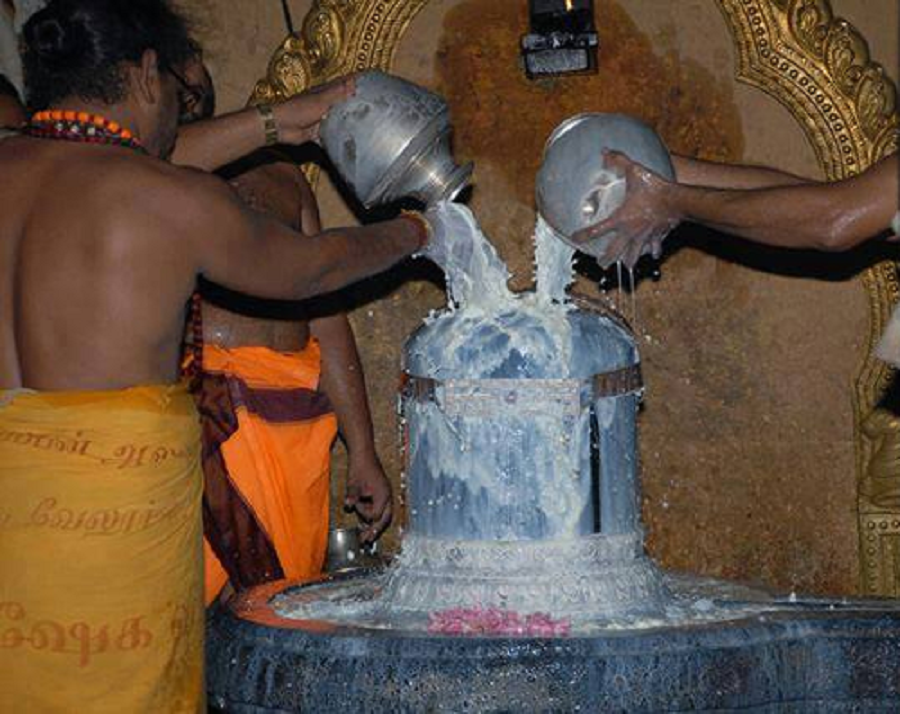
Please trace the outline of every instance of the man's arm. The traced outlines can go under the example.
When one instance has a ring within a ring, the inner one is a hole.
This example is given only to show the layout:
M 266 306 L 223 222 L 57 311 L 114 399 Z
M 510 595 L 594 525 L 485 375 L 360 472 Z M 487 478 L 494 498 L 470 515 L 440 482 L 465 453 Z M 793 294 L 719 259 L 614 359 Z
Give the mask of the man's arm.
M 767 167 L 718 163 L 689 158 L 673 154 L 672 159 L 678 184 L 723 189 L 756 189 L 814 183 L 814 182 L 789 173 Z
M 416 221 L 402 218 L 362 227 L 333 229 L 305 239 L 279 221 L 248 208 L 226 184 L 218 178 L 198 172 L 184 171 L 178 181 L 171 181 L 159 188 L 167 195 L 147 198 L 160 206 L 161 229 L 185 242 L 181 250 L 191 247 L 197 271 L 212 281 L 230 289 L 260 298 L 298 300 L 334 291 L 363 278 L 380 272 L 422 248 L 428 238 L 423 226 Z
M 319 341 L 322 353 L 322 372 L 320 384 L 335 409 L 341 434 L 347 448 L 349 460 L 349 472 L 347 476 L 344 507 L 356 511 L 365 526 L 361 534 L 363 542 L 371 542 L 377 539 L 392 520 L 392 498 L 391 487 L 375 449 L 374 435 L 363 370 L 351 325 L 346 315 L 342 313 L 311 320 L 310 331 Z M 314 235 L 321 231 L 321 227 L 316 198 L 301 172 L 297 178 L 301 197 L 301 226 L 303 234 Z
M 265 145 L 266 139 L 263 119 L 255 107 L 251 107 L 227 115 L 193 123 L 179 129 L 178 139 L 171 159 L 174 164 L 209 171 L 215 170 L 252 153 Z M 355 90 L 353 78 L 342 78 L 310 90 L 274 106 L 273 110 L 281 142 L 287 144 L 300 144 L 317 139 L 319 123 L 331 106 L 351 96 Z
M 371 542 L 377 539 L 390 523 L 393 509 L 391 487 L 375 449 L 374 436 L 363 371 L 352 329 L 346 316 L 341 314 L 315 320 L 310 324 L 311 332 L 320 342 L 322 353 L 322 368 L 321 385 L 335 409 L 341 435 L 348 449 L 349 469 L 346 482 L 344 506 L 348 511 L 355 511 L 364 525 L 361 535 L 364 542 Z
M 633 264 L 642 253 L 658 250 L 658 246 L 669 230 L 683 220 L 701 223 L 722 232 L 776 247 L 833 251 L 847 250 L 887 230 L 897 209 L 898 193 L 898 157 L 892 155 L 858 176 L 832 183 L 805 182 L 798 180 L 789 184 L 755 188 L 714 188 L 670 183 L 621 154 L 612 153 L 607 156 L 607 164 L 627 177 L 628 195 L 624 204 L 609 218 L 573 237 L 578 242 L 587 242 L 596 246 L 602 262 L 611 263 L 620 260 Z M 712 172 L 702 176 L 688 174 L 694 180 L 714 178 Z M 760 173 L 747 182 L 763 181 Z
M 710 226 L 720 231 L 772 246 L 830 251 L 846 251 L 886 231 L 897 209 L 898 193 L 898 162 L 896 154 L 855 177 L 831 183 L 805 183 L 747 190 L 710 189 L 675 186 L 670 197 L 671 203 L 684 219 Z

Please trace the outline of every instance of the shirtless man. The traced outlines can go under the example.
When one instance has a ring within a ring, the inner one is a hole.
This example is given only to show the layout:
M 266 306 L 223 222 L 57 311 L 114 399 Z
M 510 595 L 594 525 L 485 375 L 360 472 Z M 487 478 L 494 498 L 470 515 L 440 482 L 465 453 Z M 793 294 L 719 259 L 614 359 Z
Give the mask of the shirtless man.
M 214 489 L 216 479 L 223 490 L 240 492 L 239 498 L 222 498 L 225 511 L 248 504 L 241 542 L 231 545 L 237 555 L 253 544 L 255 556 L 233 557 L 225 536 L 209 520 L 225 520 L 220 529 L 228 531 L 232 515 L 216 513 L 214 494 L 208 493 L 206 554 L 206 602 L 211 603 L 227 581 L 245 587 L 270 579 L 311 577 L 321 572 L 327 547 L 330 449 L 335 433 L 335 421 L 324 416 L 269 425 L 258 414 L 254 420 L 239 410 L 234 415 L 219 401 L 201 409 L 202 417 L 215 423 L 204 431 L 218 439 L 230 430 L 223 458 L 206 463 L 207 489 Z M 253 303 L 208 284 L 203 292 L 206 298 L 195 313 L 202 321 L 202 358 L 201 405 L 210 401 L 202 392 L 213 378 L 244 384 L 250 379 L 265 395 L 279 389 L 314 387 L 322 354 L 320 389 L 329 399 L 350 456 L 344 507 L 355 510 L 364 525 L 362 540 L 371 541 L 378 537 L 391 520 L 391 488 L 376 453 L 363 373 L 349 320 L 340 313 L 308 320 L 309 305 Z M 263 165 L 231 170 L 240 174 L 231 182 L 240 196 L 251 206 L 272 216 L 308 236 L 321 232 L 315 197 L 298 166 L 285 159 L 261 153 L 254 158 Z M 181 125 L 210 119 L 215 111 L 215 93 L 211 78 L 200 56 L 185 69 L 184 80 L 191 93 Z M 304 362 L 313 378 L 308 381 L 290 376 Z M 299 448 L 281 446 L 292 428 Z M 257 539 L 248 538 L 246 528 L 262 530 Z M 263 558 L 271 559 L 268 569 L 259 566 Z
M 184 311 L 199 274 L 235 290 L 272 299 L 301 299 L 333 290 L 381 270 L 424 246 L 428 226 L 416 218 L 326 232 L 304 239 L 279 222 L 248 209 L 219 178 L 168 164 L 177 131 L 180 86 L 174 74 L 193 53 L 182 20 L 161 0 L 53 0 L 24 27 L 24 61 L 29 104 L 38 111 L 24 135 L 0 141 L 0 575 L 0 601 L 19 632 L 55 638 L 42 648 L 26 635 L 0 650 L 0 711 L 197 711 L 202 704 L 202 585 L 200 518 L 199 432 L 190 396 L 178 385 Z M 352 83 L 339 82 L 306 99 L 311 132 L 329 106 L 352 93 Z

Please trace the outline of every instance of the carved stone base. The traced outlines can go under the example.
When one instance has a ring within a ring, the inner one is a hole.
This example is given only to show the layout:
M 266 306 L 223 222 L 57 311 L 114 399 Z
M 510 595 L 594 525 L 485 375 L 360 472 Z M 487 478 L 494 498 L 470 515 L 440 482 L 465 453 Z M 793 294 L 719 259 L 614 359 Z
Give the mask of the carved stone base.
M 709 581 L 705 594 L 695 586 L 693 593 L 712 608 L 739 610 L 731 619 L 649 627 L 604 630 L 565 637 L 447 636 L 409 629 L 356 627 L 318 620 L 294 620 L 278 617 L 269 603 L 285 585 L 266 586 L 243 595 L 232 607 L 214 613 L 207 629 L 207 678 L 211 703 L 231 713 L 294 712 L 448 712 L 580 712 L 745 711 L 770 712 L 900 712 L 900 609 L 865 601 L 782 600 L 741 602 L 748 591 Z

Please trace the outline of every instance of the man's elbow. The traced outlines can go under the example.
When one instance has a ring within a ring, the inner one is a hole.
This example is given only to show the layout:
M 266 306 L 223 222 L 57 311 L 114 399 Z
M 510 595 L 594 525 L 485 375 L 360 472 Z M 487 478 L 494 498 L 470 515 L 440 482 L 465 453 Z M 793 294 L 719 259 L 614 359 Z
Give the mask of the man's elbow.
M 308 293 L 308 297 L 317 297 L 338 291 L 346 287 L 353 282 L 355 282 L 354 277 L 346 269 L 342 262 L 336 265 L 323 267 L 317 274 L 308 281 L 304 287 Z
M 854 248 L 872 237 L 863 232 L 859 223 L 852 214 L 843 212 L 827 217 L 822 221 L 821 230 L 816 230 L 815 248 L 824 252 L 843 252 Z
M 813 248 L 821 252 L 838 253 L 848 250 L 856 245 L 857 241 L 850 238 L 845 232 L 826 229 L 822 231 L 817 232 L 813 240 Z

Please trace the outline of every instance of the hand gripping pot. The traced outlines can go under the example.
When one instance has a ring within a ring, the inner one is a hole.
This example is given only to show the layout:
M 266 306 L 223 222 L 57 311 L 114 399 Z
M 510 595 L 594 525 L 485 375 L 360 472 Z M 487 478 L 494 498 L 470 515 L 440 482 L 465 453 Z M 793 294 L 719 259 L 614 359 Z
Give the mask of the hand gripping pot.
M 621 152 L 668 180 L 674 180 L 674 171 L 668 150 L 654 130 L 637 119 L 619 114 L 586 113 L 571 117 L 559 125 L 548 139 L 536 184 L 536 200 L 539 214 L 560 239 L 578 249 L 584 248 L 571 242 L 570 237 L 578 231 L 595 224 L 612 214 L 624 201 L 626 189 L 624 178 L 605 168 L 602 152 L 607 149 Z
M 441 97 L 405 80 L 377 71 L 368 71 L 357 76 L 355 96 L 331 108 L 320 127 L 321 142 L 335 167 L 364 206 L 369 209 L 404 197 L 416 198 L 429 205 L 441 200 L 451 200 L 468 184 L 472 171 L 471 163 L 461 167 L 455 165 L 450 148 L 451 126 L 447 104 Z

